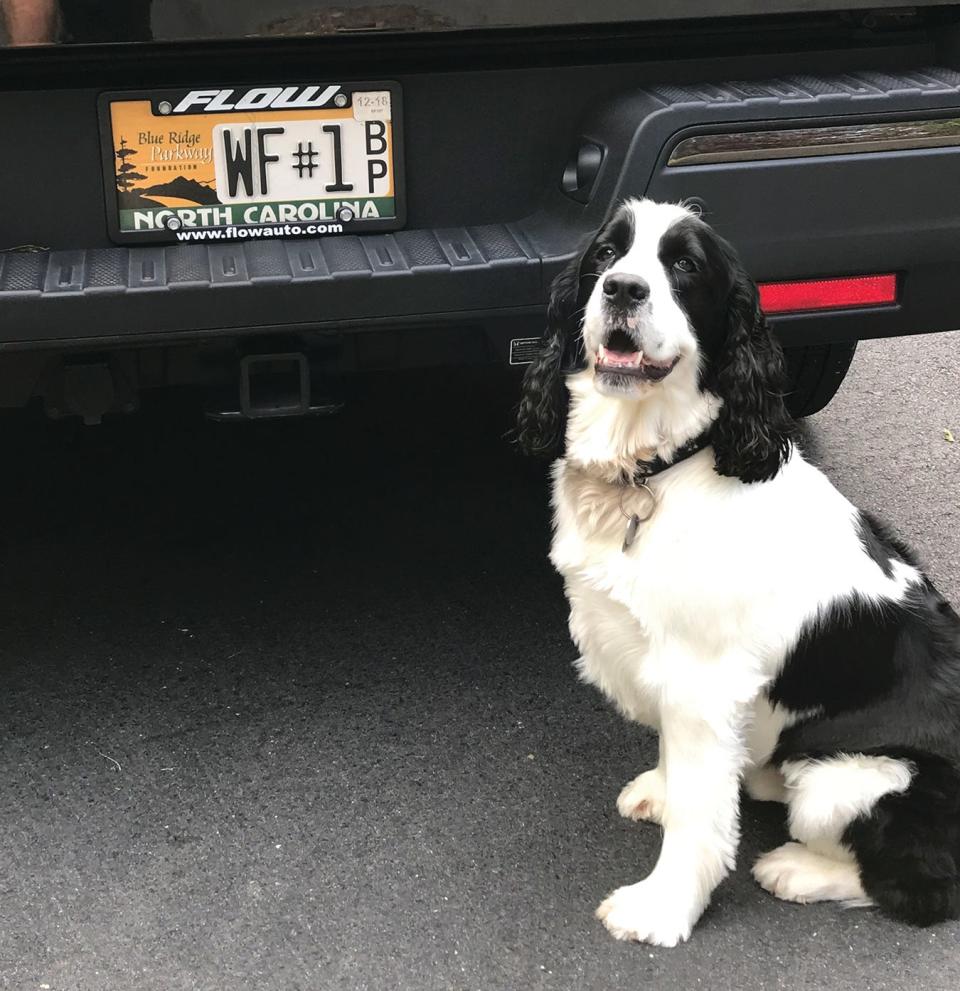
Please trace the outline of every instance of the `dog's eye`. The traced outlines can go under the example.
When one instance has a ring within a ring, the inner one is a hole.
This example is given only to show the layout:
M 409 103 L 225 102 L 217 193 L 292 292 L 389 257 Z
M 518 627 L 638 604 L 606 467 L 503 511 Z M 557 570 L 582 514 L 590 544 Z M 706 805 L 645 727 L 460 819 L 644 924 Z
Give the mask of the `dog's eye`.
M 695 262 L 688 257 L 681 257 L 675 261 L 673 267 L 677 270 L 686 273 L 691 273 L 696 271 L 697 269 Z
M 601 262 L 609 262 L 615 257 L 616 253 L 612 247 L 608 246 L 603 246 L 598 249 L 596 255 L 597 260 Z

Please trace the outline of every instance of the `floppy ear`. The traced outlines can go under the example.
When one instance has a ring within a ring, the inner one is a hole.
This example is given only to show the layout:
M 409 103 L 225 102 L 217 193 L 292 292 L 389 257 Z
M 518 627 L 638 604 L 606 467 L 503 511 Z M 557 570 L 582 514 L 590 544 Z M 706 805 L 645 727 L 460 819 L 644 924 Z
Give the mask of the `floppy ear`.
M 717 472 L 722 475 L 736 477 L 747 483 L 767 481 L 775 476 L 789 456 L 791 443 L 796 428 L 784 405 L 786 379 L 782 349 L 770 333 L 760 306 L 756 285 L 735 259 L 732 253 L 733 282 L 728 301 L 726 339 L 719 358 L 713 389 L 724 402 L 711 433 Z
M 566 375 L 584 368 L 586 364 L 581 333 L 581 303 L 588 293 L 581 277 L 582 254 L 556 277 L 552 285 L 547 312 L 547 325 L 540 354 L 525 372 L 517 420 L 516 439 L 525 453 L 540 456 L 552 456 L 558 452 L 563 440 L 568 402 L 568 395 L 564 379 Z

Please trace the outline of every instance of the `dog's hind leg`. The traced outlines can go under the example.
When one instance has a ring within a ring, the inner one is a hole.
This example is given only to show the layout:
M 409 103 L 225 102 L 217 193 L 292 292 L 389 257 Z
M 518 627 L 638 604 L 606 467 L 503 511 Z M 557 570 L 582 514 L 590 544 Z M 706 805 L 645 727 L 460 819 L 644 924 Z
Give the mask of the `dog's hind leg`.
M 862 886 L 857 865 L 852 857 L 845 859 L 831 858 L 811 850 L 802 843 L 790 842 L 761 856 L 753 866 L 753 876 L 763 888 L 783 900 L 805 903 L 820 901 L 843 901 L 852 905 L 866 905 L 871 904 Z
M 754 864 L 753 875 L 762 887 L 779 898 L 794 902 L 843 901 L 855 905 L 870 905 L 871 901 L 861 883 L 859 865 L 844 840 L 845 829 L 858 817 L 868 814 L 884 795 L 903 792 L 909 787 L 913 771 L 908 763 L 890 757 L 841 754 L 824 760 L 808 758 L 785 761 L 779 766 L 784 779 L 791 836 L 799 842 L 786 844 L 765 854 Z
M 960 915 L 960 776 L 947 760 L 929 755 L 902 755 L 853 753 L 822 759 L 789 760 L 781 764 L 787 789 L 790 832 L 795 841 L 762 856 L 753 867 L 754 876 L 765 889 L 782 898 L 799 902 L 838 900 L 854 905 L 876 905 L 890 915 L 921 926 Z
M 883 795 L 902 792 L 909 786 L 912 770 L 905 762 L 891 758 L 858 754 L 838 756 L 824 760 L 806 759 L 786 761 L 780 766 L 788 808 L 790 834 L 796 842 L 786 844 L 760 857 L 753 868 L 754 877 L 764 888 L 782 899 L 804 903 L 816 901 L 837 900 L 860 905 L 872 904 L 862 886 L 857 861 L 844 842 L 845 829 L 858 817 L 869 813 Z

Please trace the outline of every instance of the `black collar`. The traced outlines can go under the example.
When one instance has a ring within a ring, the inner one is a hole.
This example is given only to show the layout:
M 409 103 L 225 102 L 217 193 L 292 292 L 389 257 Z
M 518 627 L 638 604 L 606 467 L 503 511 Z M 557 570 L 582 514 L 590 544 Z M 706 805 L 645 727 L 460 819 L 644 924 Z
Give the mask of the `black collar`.
M 659 456 L 650 461 L 637 461 L 632 480 L 633 484 L 638 485 L 642 484 L 652 477 L 688 459 L 708 446 L 711 442 L 709 429 L 676 449 L 671 460 L 667 462 Z

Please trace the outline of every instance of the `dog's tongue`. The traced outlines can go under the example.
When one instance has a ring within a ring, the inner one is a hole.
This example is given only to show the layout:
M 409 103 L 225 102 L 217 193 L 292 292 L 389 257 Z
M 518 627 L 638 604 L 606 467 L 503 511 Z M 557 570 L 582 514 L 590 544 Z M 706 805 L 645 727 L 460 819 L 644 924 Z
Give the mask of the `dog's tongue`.
M 623 352 L 611 350 L 602 345 L 600 345 L 599 356 L 601 363 L 608 366 L 631 367 L 639 366 L 642 362 L 643 358 L 643 354 L 641 351 Z

